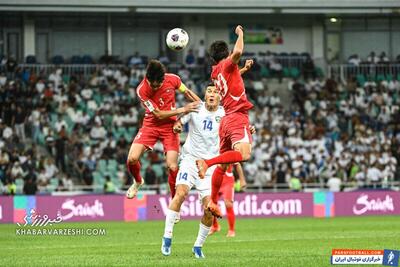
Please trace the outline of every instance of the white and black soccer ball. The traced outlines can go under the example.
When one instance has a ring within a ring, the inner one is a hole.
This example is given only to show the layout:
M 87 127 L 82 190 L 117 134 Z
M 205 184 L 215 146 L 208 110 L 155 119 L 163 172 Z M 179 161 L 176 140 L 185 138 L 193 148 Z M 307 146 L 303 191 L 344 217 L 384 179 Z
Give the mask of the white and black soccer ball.
M 178 51 L 184 49 L 187 45 L 189 41 L 189 36 L 186 31 L 180 28 L 174 28 L 168 32 L 166 39 L 166 43 L 169 48 L 173 50 Z

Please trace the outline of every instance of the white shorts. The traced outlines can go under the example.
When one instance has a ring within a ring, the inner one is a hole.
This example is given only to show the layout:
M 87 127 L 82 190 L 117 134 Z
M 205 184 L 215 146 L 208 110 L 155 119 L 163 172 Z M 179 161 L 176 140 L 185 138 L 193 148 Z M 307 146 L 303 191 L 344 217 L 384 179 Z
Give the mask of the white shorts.
M 182 184 L 188 186 L 190 191 L 194 186 L 197 190 L 199 195 L 199 199 L 202 201 L 203 198 L 211 195 L 211 178 L 216 166 L 211 166 L 207 171 L 204 179 L 200 179 L 198 175 L 198 170 L 195 161 L 197 160 L 192 157 L 183 157 L 179 165 L 179 171 L 176 178 L 176 186 Z

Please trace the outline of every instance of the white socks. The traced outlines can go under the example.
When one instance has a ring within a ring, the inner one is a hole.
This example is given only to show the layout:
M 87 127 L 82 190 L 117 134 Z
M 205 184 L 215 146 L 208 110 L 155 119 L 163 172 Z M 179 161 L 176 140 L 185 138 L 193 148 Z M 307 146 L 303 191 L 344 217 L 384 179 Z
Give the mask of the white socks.
M 173 229 L 175 222 L 176 219 L 179 215 L 179 213 L 175 211 L 168 209 L 167 212 L 165 222 L 165 226 L 164 237 L 168 238 L 172 238 L 173 233 Z
M 196 247 L 202 247 L 209 233 L 211 227 L 208 227 L 201 223 L 200 222 L 199 229 L 199 230 L 197 238 L 194 245 Z

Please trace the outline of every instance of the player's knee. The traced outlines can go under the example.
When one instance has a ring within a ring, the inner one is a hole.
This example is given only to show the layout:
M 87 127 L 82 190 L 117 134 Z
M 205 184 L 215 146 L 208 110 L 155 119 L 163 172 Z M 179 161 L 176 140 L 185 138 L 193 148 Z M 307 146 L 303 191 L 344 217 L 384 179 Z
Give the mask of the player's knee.
M 138 157 L 128 155 L 127 162 L 128 165 L 133 165 L 137 163 L 138 163 L 139 159 Z
M 251 155 L 250 151 L 241 151 L 242 159 L 244 161 L 248 161 L 250 159 Z
M 230 164 L 218 164 L 218 167 L 225 171 L 228 169 L 229 165 Z
M 178 165 L 175 163 L 170 163 L 172 164 L 168 164 L 168 168 L 170 172 L 171 171 L 174 172 L 178 170 Z
M 208 220 L 212 220 L 213 218 L 213 216 L 211 212 L 205 207 L 204 210 L 204 217 Z
M 224 202 L 226 203 L 225 204 L 226 208 L 232 208 L 233 206 L 233 202 L 229 200 Z
M 188 194 L 189 193 L 183 190 L 177 190 L 176 194 L 175 192 L 174 200 L 179 203 L 183 203 Z

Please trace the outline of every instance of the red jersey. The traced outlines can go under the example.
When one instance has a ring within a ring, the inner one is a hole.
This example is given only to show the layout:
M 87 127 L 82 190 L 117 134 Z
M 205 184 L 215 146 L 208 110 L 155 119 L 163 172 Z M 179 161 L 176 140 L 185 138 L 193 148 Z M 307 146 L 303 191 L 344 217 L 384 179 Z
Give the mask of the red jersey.
M 253 106 L 247 99 L 243 80 L 239 71 L 238 65 L 235 64 L 229 57 L 225 59 L 220 61 L 217 65 L 213 66 L 211 77 L 215 85 L 219 91 L 221 96 L 223 106 L 225 110 L 226 115 L 237 112 L 245 112 L 251 109 Z
M 152 113 L 155 109 L 164 110 L 175 110 L 175 90 L 179 89 L 181 85 L 181 81 L 180 77 L 174 74 L 166 73 L 161 87 L 156 90 L 152 89 L 149 84 L 148 80 L 144 78 L 137 88 L 136 92 L 143 105 L 146 110 L 145 117 L 143 122 L 143 126 L 157 127 L 162 126 L 173 125 L 177 118 L 176 116 L 171 117 L 161 120 L 156 118 L 156 116 Z

